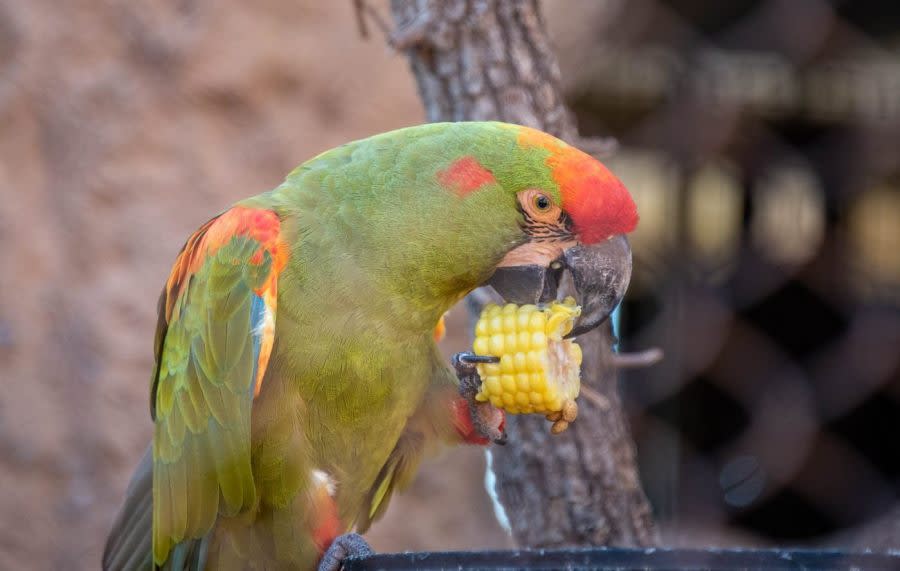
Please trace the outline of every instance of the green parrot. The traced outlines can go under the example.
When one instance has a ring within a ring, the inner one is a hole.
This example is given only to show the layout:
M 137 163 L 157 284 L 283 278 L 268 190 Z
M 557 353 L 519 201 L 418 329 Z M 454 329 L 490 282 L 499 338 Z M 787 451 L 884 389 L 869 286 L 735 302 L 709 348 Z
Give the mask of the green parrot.
M 625 235 L 637 225 L 636 207 L 626 188 L 597 160 L 549 135 L 530 128 L 495 122 L 429 124 L 398 130 L 340 146 L 299 166 L 276 189 L 239 202 L 198 228 L 178 255 L 160 299 L 150 400 L 154 439 L 133 477 L 106 544 L 103 569 L 336 569 L 346 554 L 368 552 L 359 534 L 384 512 L 392 493 L 409 485 L 424 454 L 439 444 L 504 442 L 503 412 L 475 399 L 470 380 L 478 356 L 460 354 L 449 367 L 438 351 L 434 334 L 445 312 L 476 287 L 491 284 L 508 302 L 531 303 L 553 299 L 562 273 L 570 272 L 583 312 L 572 334 L 577 335 L 598 326 L 621 300 L 630 277 L 631 257 Z

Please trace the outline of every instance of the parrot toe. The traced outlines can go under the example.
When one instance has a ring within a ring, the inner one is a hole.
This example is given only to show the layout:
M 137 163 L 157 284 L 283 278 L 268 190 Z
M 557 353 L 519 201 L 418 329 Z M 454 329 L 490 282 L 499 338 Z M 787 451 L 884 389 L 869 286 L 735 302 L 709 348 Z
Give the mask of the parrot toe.
M 489 402 L 478 402 L 470 399 L 469 403 L 473 424 L 476 430 L 482 435 L 494 443 L 500 445 L 505 445 L 507 442 L 507 434 L 505 430 L 505 414 L 499 409 L 495 407 Z
M 362 536 L 356 533 L 346 533 L 335 538 L 324 554 L 318 566 L 318 571 L 340 571 L 345 560 L 352 557 L 357 558 L 361 558 L 370 556 L 374 554 L 373 550 Z
M 498 363 L 500 358 L 493 356 L 479 355 L 469 352 L 461 352 L 454 355 L 451 359 L 451 363 L 455 370 L 460 383 L 459 388 L 459 394 L 468 402 L 472 425 L 480 435 L 496 444 L 503 445 L 507 443 L 507 435 L 505 429 L 505 416 L 503 412 L 488 402 L 481 402 L 475 399 L 481 385 L 481 378 L 477 371 L 476 364 L 481 363 Z

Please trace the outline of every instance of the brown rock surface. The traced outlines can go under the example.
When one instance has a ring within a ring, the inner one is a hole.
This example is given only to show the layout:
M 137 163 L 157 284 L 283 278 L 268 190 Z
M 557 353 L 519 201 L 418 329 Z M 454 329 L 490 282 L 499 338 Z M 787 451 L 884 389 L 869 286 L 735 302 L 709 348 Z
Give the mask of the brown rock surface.
M 0 569 L 97 569 L 102 546 L 132 469 L 148 441 L 151 427 L 147 399 L 157 295 L 176 253 L 191 230 L 236 199 L 273 187 L 296 163 L 347 140 L 422 121 L 422 110 L 404 59 L 388 52 L 380 38 L 359 39 L 349 2 L 200 0 L 27 2 L 0 0 L 0 257 L 0 472 Z M 434 464 L 376 527 L 372 538 L 377 549 L 480 547 L 503 545 L 505 539 L 491 519 L 482 484 L 482 462 L 479 450 L 457 451 Z

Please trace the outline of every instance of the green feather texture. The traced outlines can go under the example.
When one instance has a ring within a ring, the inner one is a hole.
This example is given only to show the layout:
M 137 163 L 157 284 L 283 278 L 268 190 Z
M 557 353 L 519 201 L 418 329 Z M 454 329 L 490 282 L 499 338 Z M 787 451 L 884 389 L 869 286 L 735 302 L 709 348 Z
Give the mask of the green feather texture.
M 491 275 L 504 255 L 525 240 L 516 192 L 537 187 L 559 200 L 559 192 L 546 165 L 547 150 L 519 146 L 519 128 L 499 123 L 445 123 L 411 127 L 351 143 L 323 153 L 294 170 L 280 187 L 236 205 L 278 215 L 278 239 L 286 249 L 286 262 L 278 274 L 273 348 L 258 396 L 252 391 L 257 364 L 253 331 L 254 294 L 275 270 L 267 251 L 260 262 L 260 241 L 237 230 L 215 250 L 203 251 L 173 299 L 162 298 L 153 394 L 155 425 L 152 458 L 153 559 L 163 568 L 314 568 L 321 551 L 321 534 L 333 508 L 337 533 L 365 527 L 384 512 L 392 492 L 409 484 L 423 453 L 450 430 L 448 401 L 455 393 L 455 380 L 436 348 L 432 332 L 442 314 Z M 147 558 L 124 555 L 120 550 L 147 545 L 146 473 L 137 475 L 104 556 L 105 569 L 127 569 L 126 561 L 145 562 Z M 470 192 L 453 192 L 441 175 L 466 156 L 493 176 Z
M 153 446 L 153 498 L 154 557 L 158 564 L 165 561 L 171 547 L 186 539 L 200 539 L 208 533 L 217 515 L 234 515 L 256 504 L 256 492 L 251 469 L 250 446 L 251 385 L 256 361 L 250 327 L 253 293 L 269 270 L 270 260 L 257 265 L 248 263 L 260 245 L 247 237 L 235 237 L 212 254 L 192 277 L 178 310 L 178 317 L 169 323 L 162 348 L 160 369 L 156 382 L 156 423 Z

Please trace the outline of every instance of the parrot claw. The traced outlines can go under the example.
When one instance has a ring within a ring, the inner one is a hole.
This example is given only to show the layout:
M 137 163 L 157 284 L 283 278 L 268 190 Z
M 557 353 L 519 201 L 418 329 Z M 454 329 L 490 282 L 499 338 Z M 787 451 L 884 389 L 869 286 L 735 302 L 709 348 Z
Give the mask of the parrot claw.
M 479 355 L 469 352 L 455 353 L 451 359 L 451 363 L 455 370 L 460 383 L 459 388 L 460 395 L 468 402 L 472 423 L 479 434 L 498 445 L 505 445 L 507 441 L 507 434 L 504 427 L 505 423 L 505 418 L 502 412 L 490 403 L 477 401 L 475 397 L 479 391 L 481 384 L 481 378 L 477 371 L 476 365 L 480 363 L 496 363 L 500 360 L 497 356 Z
M 357 558 L 367 557 L 373 555 L 374 551 L 362 536 L 356 533 L 349 533 L 338 536 L 334 539 L 324 554 L 318 566 L 318 571 L 340 571 L 345 560 L 350 557 Z
M 500 358 L 492 355 L 477 355 L 471 352 L 458 352 L 451 359 L 451 363 L 456 370 L 458 375 L 463 374 L 470 374 L 476 371 L 476 364 L 496 363 L 500 363 Z
M 499 362 L 498 358 L 490 356 L 479 356 L 469 352 L 460 352 L 452 356 L 451 363 L 455 370 L 457 377 L 460 381 L 459 390 L 460 395 L 466 399 L 470 404 L 475 402 L 475 396 L 478 392 L 481 384 L 481 379 L 477 371 L 476 364 L 480 362 Z

